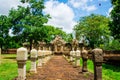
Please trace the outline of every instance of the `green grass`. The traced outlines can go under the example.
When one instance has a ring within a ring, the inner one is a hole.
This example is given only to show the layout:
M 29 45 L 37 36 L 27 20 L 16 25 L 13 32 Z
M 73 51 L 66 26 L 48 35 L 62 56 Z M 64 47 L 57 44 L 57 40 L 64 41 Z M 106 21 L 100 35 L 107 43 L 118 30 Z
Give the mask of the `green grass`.
M 120 80 L 120 67 L 118 66 L 111 65 L 107 64 L 103 64 L 102 67 L 102 77 L 103 79 L 101 80 Z M 87 66 L 89 71 L 93 73 L 94 73 L 94 68 L 92 60 L 88 60 L 87 63 L 88 65 Z M 80 59 L 80 64 L 82 67 L 82 59 Z
M 0 67 L 0 80 L 11 80 L 15 78 L 15 76 L 16 78 L 18 74 L 17 70 L 18 70 L 16 59 L 16 54 L 2 54 L 2 57 Z M 27 64 L 27 68 L 26 66 L 27 70 L 27 72 L 30 68 L 30 62 L 28 59 Z

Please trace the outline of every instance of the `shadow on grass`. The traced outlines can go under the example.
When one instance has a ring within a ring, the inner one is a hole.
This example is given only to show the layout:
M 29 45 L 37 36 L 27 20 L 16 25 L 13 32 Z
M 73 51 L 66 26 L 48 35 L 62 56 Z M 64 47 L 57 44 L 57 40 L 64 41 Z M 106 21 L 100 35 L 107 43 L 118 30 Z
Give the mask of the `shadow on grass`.
M 16 61 L 16 57 L 5 57 L 2 59 L 15 59 Z

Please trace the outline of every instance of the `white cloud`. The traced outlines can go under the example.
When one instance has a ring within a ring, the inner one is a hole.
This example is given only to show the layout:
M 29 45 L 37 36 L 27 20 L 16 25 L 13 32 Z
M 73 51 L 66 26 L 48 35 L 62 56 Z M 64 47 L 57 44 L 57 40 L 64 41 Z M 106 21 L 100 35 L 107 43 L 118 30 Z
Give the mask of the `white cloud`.
M 77 23 L 74 21 L 74 18 L 75 16 L 73 11 L 72 8 L 70 8 L 67 4 L 58 2 L 59 1 L 50 0 L 45 3 L 46 9 L 45 7 L 44 12 L 47 14 L 51 14 L 49 15 L 53 18 L 51 20 L 50 18 L 47 24 L 52 25 L 56 27 L 62 27 L 64 31 L 66 31 L 68 33 L 72 32 L 72 30 L 73 26 Z
M 106 12 L 106 13 L 109 18 L 110 14 L 111 10 L 112 12 L 113 7 L 109 8 L 108 12 Z
M 93 6 L 87 6 L 82 9 L 84 9 L 89 12 L 92 11 L 93 11 L 97 9 L 95 6 L 96 5 L 91 5 Z
M 69 2 L 67 2 L 75 8 L 81 9 L 89 12 L 92 11 L 96 10 L 98 8 L 94 5 L 89 5 L 88 7 L 88 3 L 94 1 L 92 0 L 69 0 Z
M 14 7 L 16 9 L 18 5 L 21 5 L 26 6 L 28 4 L 24 4 L 24 5 L 19 1 L 21 0 L 0 0 L 0 15 L 8 15 L 10 9 Z
M 97 0 L 100 1 L 102 1 L 105 2 L 109 0 Z

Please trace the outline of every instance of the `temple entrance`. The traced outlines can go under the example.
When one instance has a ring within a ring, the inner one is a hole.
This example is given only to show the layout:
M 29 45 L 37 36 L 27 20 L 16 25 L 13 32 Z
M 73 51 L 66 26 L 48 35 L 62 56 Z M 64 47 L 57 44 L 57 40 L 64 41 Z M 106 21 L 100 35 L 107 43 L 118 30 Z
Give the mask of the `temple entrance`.
M 64 47 L 66 43 L 62 38 L 63 37 L 61 37 L 57 35 L 53 41 L 51 43 L 53 46 L 53 50 L 54 54 L 60 55 L 63 54 L 64 48 Z

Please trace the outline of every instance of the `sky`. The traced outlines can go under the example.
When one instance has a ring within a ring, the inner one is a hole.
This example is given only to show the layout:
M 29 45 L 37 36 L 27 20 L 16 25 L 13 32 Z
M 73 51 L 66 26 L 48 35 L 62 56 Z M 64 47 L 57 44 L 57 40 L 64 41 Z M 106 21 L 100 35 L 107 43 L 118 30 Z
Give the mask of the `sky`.
M 96 14 L 104 15 L 105 16 L 109 16 L 109 14 L 112 9 L 111 0 L 45 0 L 45 7 L 47 7 L 43 10 L 44 14 L 51 14 L 49 15 L 53 18 L 49 19 L 49 20 L 47 24 L 50 25 L 61 28 L 66 32 L 69 33 L 73 32 L 73 28 L 77 23 L 79 21 L 80 17 L 87 16 L 93 13 Z M 16 9 L 18 5 L 22 5 L 25 6 L 28 4 L 24 4 L 20 3 L 20 0 L 0 0 L 0 15 L 8 15 L 10 9 L 13 7 Z

